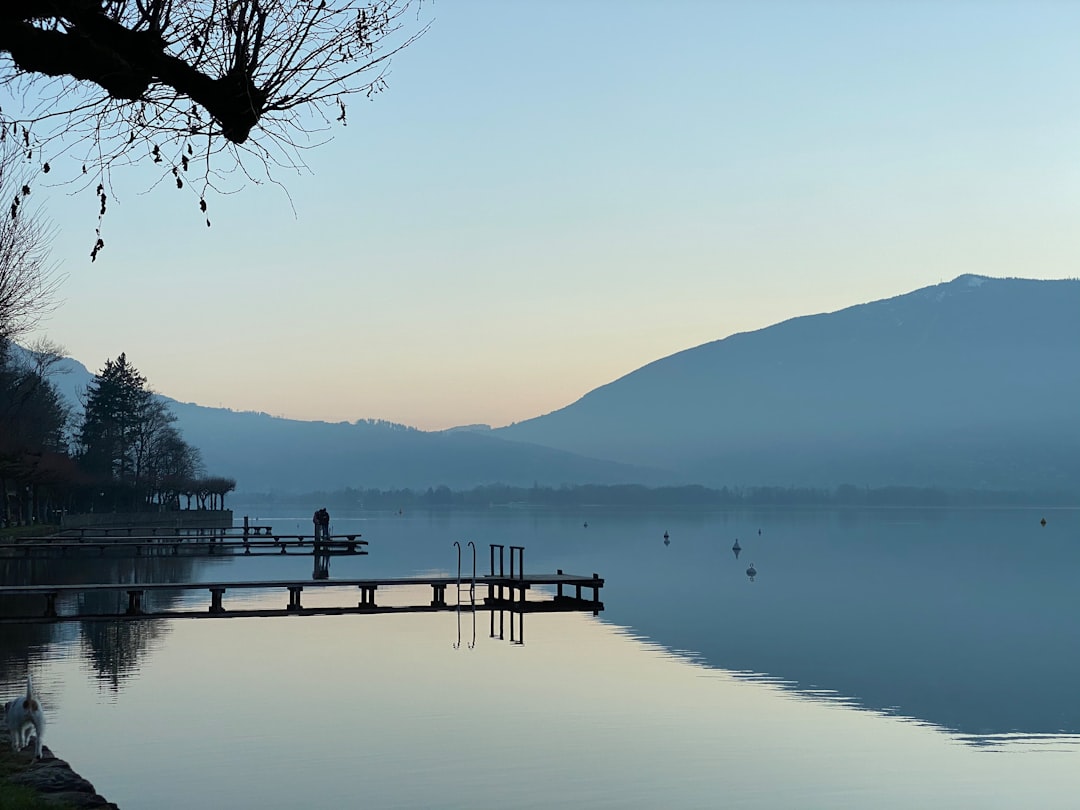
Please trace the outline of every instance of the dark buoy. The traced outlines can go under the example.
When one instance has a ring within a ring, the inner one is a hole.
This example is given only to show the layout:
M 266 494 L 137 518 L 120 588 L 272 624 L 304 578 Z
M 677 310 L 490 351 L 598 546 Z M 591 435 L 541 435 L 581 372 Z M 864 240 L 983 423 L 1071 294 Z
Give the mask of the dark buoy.
M 752 562 L 746 571 L 746 573 L 752 583 L 754 581 L 757 573 L 756 569 Z
M 584 528 L 588 528 L 588 524 L 586 520 L 583 525 Z
M 758 532 L 759 537 L 762 533 L 762 531 L 759 527 Z
M 1043 517 L 1040 521 L 1041 526 L 1045 526 L 1047 523 L 1046 519 L 1044 518 Z
M 663 536 L 664 538 L 664 543 L 667 547 L 670 543 L 669 533 L 666 530 Z
M 738 558 L 741 551 L 741 547 L 737 538 L 736 539 L 734 545 L 732 546 L 732 550 L 734 554 L 736 559 Z

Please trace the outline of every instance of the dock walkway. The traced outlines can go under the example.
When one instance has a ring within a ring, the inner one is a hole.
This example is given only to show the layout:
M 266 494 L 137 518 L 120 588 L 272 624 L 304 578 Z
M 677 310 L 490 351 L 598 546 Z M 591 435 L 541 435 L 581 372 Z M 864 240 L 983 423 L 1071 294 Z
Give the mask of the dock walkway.
M 475 588 L 487 588 L 487 595 L 479 606 L 471 597 L 469 604 L 484 609 L 502 610 L 509 609 L 522 612 L 560 611 L 591 611 L 595 615 L 604 608 L 598 594 L 605 581 L 598 576 L 567 575 L 560 570 L 554 574 L 481 575 L 472 580 L 449 575 L 303 581 L 292 580 L 166 583 L 103 583 L 97 584 L 8 586 L 0 587 L 0 597 L 42 597 L 42 609 L 38 612 L 0 616 L 0 624 L 100 620 L 199 617 L 217 617 L 437 611 L 458 609 L 462 592 L 475 594 Z M 127 593 L 127 607 L 109 613 L 61 613 L 56 605 L 61 598 L 100 592 Z M 206 611 L 187 609 L 155 611 L 144 608 L 144 598 L 147 592 L 201 591 L 210 593 L 210 603 Z M 288 604 L 282 608 L 229 609 L 223 597 L 232 590 L 288 590 Z M 381 606 L 376 604 L 375 593 L 379 588 L 426 585 L 433 589 L 430 603 L 402 606 Z M 304 607 L 300 600 L 304 589 L 339 588 L 359 589 L 361 599 L 355 606 Z M 557 594 L 550 600 L 526 600 L 526 592 L 537 586 L 554 586 Z M 446 588 L 455 585 L 459 602 L 447 603 Z M 583 589 L 592 590 L 591 600 L 582 596 Z M 570 587 L 575 591 L 573 597 L 566 592 Z
M 251 555 L 281 554 L 326 555 L 356 554 L 363 555 L 368 553 L 363 547 L 369 544 L 359 533 L 332 535 L 316 542 L 313 536 L 301 535 L 273 535 L 265 534 L 245 536 L 189 535 L 123 536 L 84 536 L 76 538 L 60 535 L 32 538 L 19 538 L 11 542 L 0 542 L 0 558 L 49 558 L 94 550 L 103 557 L 107 552 L 113 556 L 148 556 L 152 554 L 195 555 L 213 556 L 230 552 Z

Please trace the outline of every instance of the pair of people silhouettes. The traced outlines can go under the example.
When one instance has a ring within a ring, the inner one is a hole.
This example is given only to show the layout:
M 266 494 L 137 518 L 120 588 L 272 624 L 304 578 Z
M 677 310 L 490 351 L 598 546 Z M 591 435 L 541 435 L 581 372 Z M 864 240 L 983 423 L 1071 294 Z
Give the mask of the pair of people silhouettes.
M 329 540 L 329 529 L 330 517 L 328 511 L 324 508 L 320 508 L 313 513 L 314 533 L 314 540 Z

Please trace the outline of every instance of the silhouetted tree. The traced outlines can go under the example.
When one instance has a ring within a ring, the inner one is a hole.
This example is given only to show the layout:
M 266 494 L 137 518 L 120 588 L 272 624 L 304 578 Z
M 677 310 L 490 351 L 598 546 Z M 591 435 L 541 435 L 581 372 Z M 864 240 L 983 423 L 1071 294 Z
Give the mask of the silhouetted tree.
M 74 467 L 66 462 L 68 411 L 60 395 L 47 379 L 52 361 L 39 355 L 30 355 L 37 361 L 21 365 L 12 358 L 10 343 L 0 340 L 0 499 L 0 526 L 45 520 L 54 499 L 68 482 L 76 477 Z
M 182 189 L 191 164 L 203 167 L 195 198 L 205 213 L 205 192 L 212 184 L 211 160 L 226 155 L 231 170 L 249 156 L 269 165 L 302 166 L 298 148 L 311 140 L 311 110 L 324 122 L 346 122 L 345 98 L 358 93 L 369 96 L 384 89 L 386 61 L 424 31 L 406 35 L 402 30 L 411 0 L 38 0 L 6 0 L 0 6 L 0 58 L 0 80 L 22 80 L 25 85 L 12 101 L 25 100 L 23 116 L 9 116 L 6 102 L 0 124 L 19 139 L 28 157 L 39 157 L 43 171 L 50 171 L 49 160 L 78 145 L 88 188 L 95 184 L 103 215 L 110 166 L 145 159 L 157 164 Z M 103 245 L 99 234 L 92 258 Z
M 16 153 L 10 143 L 0 144 L 0 200 L 9 206 L 0 219 L 0 343 L 11 341 L 32 328 L 39 319 L 55 306 L 57 288 L 62 280 L 49 260 L 50 228 L 27 200 L 31 192 L 24 167 L 20 165 L 21 153 Z
M 146 380 L 126 359 L 124 352 L 115 361 L 109 360 L 87 389 L 84 418 L 78 436 L 81 462 L 87 471 L 103 479 L 136 488 L 145 503 L 155 502 L 179 509 L 179 497 L 183 482 L 202 473 L 201 454 L 185 442 L 174 425 L 176 418 L 146 385 Z
M 89 472 L 123 483 L 134 483 L 139 439 L 145 429 L 144 420 L 157 418 L 159 414 L 152 407 L 152 394 L 146 387 L 146 380 L 126 359 L 126 353 L 121 353 L 116 361 L 107 360 L 105 366 L 89 385 L 84 406 L 84 418 L 78 436 L 81 463 Z

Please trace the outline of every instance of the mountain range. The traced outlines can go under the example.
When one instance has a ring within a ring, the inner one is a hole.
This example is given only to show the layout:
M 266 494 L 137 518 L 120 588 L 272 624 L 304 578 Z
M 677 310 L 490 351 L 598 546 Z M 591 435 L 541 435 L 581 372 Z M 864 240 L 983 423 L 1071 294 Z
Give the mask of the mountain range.
M 496 431 L 496 435 L 632 464 L 657 465 L 707 485 L 753 484 L 781 486 L 900 485 L 964 488 L 1066 489 L 1080 485 L 1080 280 L 1042 281 L 964 275 L 950 282 L 832 313 L 798 317 L 758 331 L 738 334 L 666 357 L 597 389 L 561 410 Z
M 711 486 L 902 486 L 1063 491 L 1080 485 L 1080 280 L 1044 281 L 963 275 L 953 281 L 830 313 L 805 316 L 682 351 L 649 364 L 552 413 L 491 431 L 476 425 L 431 433 L 383 421 L 360 420 L 354 423 L 307 422 L 168 400 L 186 440 L 200 448 L 210 474 L 236 477 L 239 492 L 304 492 L 345 488 L 467 487 L 494 482 L 519 486 L 587 483 L 700 484 Z M 93 376 L 78 362 L 69 358 L 54 381 L 74 403 Z

